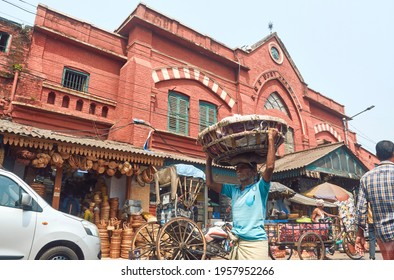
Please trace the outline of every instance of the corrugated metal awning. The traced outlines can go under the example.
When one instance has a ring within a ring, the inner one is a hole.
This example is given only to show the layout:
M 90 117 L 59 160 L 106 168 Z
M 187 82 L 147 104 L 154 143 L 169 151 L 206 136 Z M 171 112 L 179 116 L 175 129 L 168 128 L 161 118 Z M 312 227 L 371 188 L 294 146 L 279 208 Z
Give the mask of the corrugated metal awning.
M 301 177 L 301 176 L 320 179 L 322 173 L 327 174 L 331 174 L 335 176 L 354 179 L 359 179 L 368 169 L 353 153 L 343 142 L 336 142 L 338 143 L 329 144 L 285 155 L 275 161 L 275 170 L 273 176 L 273 180 Z M 335 165 L 332 163 L 334 158 L 336 161 Z
M 101 140 L 64 134 L 48 130 L 20 124 L 5 120 L 0 120 L 0 131 L 3 135 L 3 143 L 21 147 L 45 149 L 50 150 L 56 145 L 58 151 L 87 156 L 94 156 L 105 159 L 124 160 L 139 163 L 159 165 L 163 165 L 164 159 L 171 157 L 165 153 L 148 151 L 126 143 L 107 140 Z

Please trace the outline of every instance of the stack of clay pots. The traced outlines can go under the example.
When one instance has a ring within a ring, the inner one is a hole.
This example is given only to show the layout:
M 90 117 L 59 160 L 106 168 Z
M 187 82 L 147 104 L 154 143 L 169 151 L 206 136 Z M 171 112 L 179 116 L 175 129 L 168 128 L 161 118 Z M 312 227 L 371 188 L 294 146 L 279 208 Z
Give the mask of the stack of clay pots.
M 108 200 L 108 196 L 104 194 L 103 199 L 101 206 L 100 215 L 101 220 L 105 220 L 103 221 L 108 222 L 110 218 L 110 205 Z
M 122 231 L 123 230 L 119 228 L 113 230 L 112 233 L 110 245 L 110 258 L 118 258 L 120 257 L 121 247 Z
M 129 253 L 131 249 L 132 240 L 134 232 L 133 228 L 132 227 L 131 228 L 129 223 L 123 223 L 123 230 L 122 235 L 121 250 L 120 257 L 126 259 L 130 258 L 129 257 Z
M 99 235 L 101 242 L 102 259 L 103 258 L 109 258 L 110 256 L 110 251 L 109 234 L 107 228 L 107 224 L 102 220 L 97 225 L 99 231 Z
M 115 218 L 117 218 L 118 214 L 119 204 L 119 198 L 117 197 L 112 197 L 114 198 L 110 198 L 109 201 L 110 208 L 109 217 L 110 219 Z
M 120 251 L 121 239 L 122 229 L 120 228 L 120 224 L 121 222 L 115 218 L 111 219 L 108 224 L 107 229 L 110 233 L 110 254 L 109 252 L 110 258 L 119 258 L 120 256 Z
M 142 215 L 130 215 L 129 220 L 129 222 L 134 231 L 135 232 L 136 232 L 138 228 L 146 223 L 146 222 Z M 136 241 L 138 247 L 138 244 L 144 243 L 145 240 L 143 239 L 141 235 L 138 235 Z
M 147 223 L 146 222 L 142 215 L 138 214 L 139 215 L 135 215 L 133 214 L 129 216 L 129 222 L 132 228 L 135 230 L 137 229 L 145 223 Z

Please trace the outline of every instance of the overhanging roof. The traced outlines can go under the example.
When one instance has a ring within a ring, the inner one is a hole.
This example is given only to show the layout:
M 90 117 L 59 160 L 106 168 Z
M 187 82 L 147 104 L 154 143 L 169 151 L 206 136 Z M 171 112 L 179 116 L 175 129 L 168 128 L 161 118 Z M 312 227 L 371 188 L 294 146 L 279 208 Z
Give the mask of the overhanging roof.
M 107 140 L 101 140 L 85 137 L 81 137 L 55 132 L 51 130 L 43 129 L 16 123 L 6 120 L 0 120 L 0 131 L 3 135 L 3 143 L 23 147 L 47 149 L 51 150 L 55 144 L 59 151 L 84 155 L 94 155 L 103 158 L 122 160 L 128 160 L 134 162 L 162 165 L 165 158 L 169 158 L 168 154 L 157 152 L 151 152 L 126 143 Z
M 336 143 L 324 145 L 294 153 L 288 154 L 275 161 L 275 170 L 273 176 L 273 180 L 296 177 L 305 176 L 305 177 L 320 178 L 321 173 L 334 175 L 335 176 L 353 179 L 360 179 L 363 174 L 369 170 L 353 153 L 343 142 L 338 142 Z

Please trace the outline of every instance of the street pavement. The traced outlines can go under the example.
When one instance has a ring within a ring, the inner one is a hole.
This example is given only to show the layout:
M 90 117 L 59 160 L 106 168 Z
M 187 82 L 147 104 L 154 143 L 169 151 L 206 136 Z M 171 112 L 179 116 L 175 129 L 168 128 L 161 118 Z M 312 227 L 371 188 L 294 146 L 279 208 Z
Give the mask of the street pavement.
M 327 259 L 330 260 L 352 260 L 346 254 L 341 252 L 337 251 L 333 254 L 335 255 L 326 255 Z M 383 260 L 382 256 L 380 252 L 376 252 L 375 255 L 375 259 L 378 260 Z M 363 260 L 369 260 L 369 254 L 366 252 L 364 256 L 360 259 Z
M 354 260 L 347 256 L 347 254 L 341 251 L 336 250 L 334 254 L 332 255 L 327 253 L 325 259 L 326 260 L 341 260 L 356 261 L 358 260 Z M 383 260 L 382 256 L 380 252 L 381 251 L 376 251 L 375 256 L 375 260 Z M 360 260 L 369 260 L 369 255 L 367 251 L 365 254 Z M 293 253 L 291 260 L 299 260 L 298 255 Z

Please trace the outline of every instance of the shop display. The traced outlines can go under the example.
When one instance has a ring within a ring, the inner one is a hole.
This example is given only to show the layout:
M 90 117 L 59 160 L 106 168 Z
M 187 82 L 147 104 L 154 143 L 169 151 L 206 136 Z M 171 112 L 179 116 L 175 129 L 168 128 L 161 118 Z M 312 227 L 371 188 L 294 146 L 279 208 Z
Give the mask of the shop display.
M 134 231 L 152 219 L 151 215 L 144 218 L 140 200 L 125 200 L 126 204 L 123 208 L 119 206 L 119 197 L 109 197 L 109 189 L 105 182 L 115 175 L 118 179 L 125 175 L 129 177 L 134 176 L 137 184 L 144 186 L 153 182 L 153 174 L 158 170 L 153 166 L 144 166 L 140 164 L 123 161 L 112 160 L 83 154 L 83 151 L 66 150 L 58 151 L 56 147 L 50 150 L 48 146 L 40 149 L 16 147 L 12 152 L 19 163 L 26 166 L 26 179 L 39 195 L 51 201 L 54 196 L 56 175 L 58 170 L 62 171 L 59 201 L 59 210 L 90 220 L 98 226 L 101 243 L 102 258 L 128 258 Z M 72 199 L 75 203 L 71 206 L 65 205 L 68 199 Z

